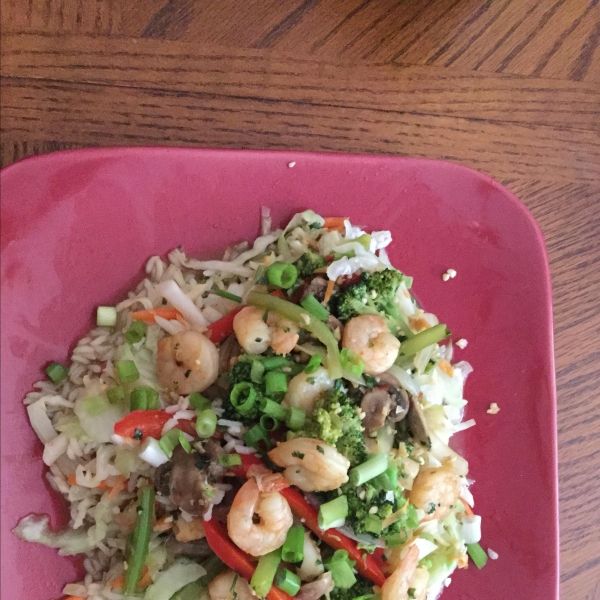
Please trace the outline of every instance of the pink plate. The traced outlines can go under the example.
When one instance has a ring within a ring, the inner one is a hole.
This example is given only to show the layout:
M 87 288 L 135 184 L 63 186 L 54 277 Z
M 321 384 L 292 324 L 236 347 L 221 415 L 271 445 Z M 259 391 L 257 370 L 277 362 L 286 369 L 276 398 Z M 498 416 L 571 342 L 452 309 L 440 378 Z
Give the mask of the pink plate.
M 465 389 L 469 403 L 466 418 L 476 418 L 477 426 L 455 437 L 470 463 L 477 513 L 483 516 L 483 546 L 500 554 L 480 572 L 473 566 L 456 573 L 444 600 L 555 600 L 558 593 L 558 550 L 556 414 L 549 270 L 542 235 L 530 214 L 512 194 L 485 175 L 450 163 L 391 157 L 160 148 L 120 148 L 62 152 L 26 160 L 2 171 L 2 403 L 1 436 L 2 598 L 14 600 L 46 600 L 59 597 L 64 584 L 78 576 L 77 564 L 49 549 L 18 541 L 10 532 L 22 515 L 49 512 L 53 526 L 65 523 L 65 507 L 44 482 L 41 447 L 27 421 L 21 399 L 42 373 L 41 367 L 51 360 L 65 361 L 74 342 L 92 326 L 95 306 L 114 303 L 143 276 L 141 267 L 148 258 L 182 244 L 187 252 L 207 258 L 217 256 L 228 244 L 257 235 L 260 205 L 271 207 L 275 223 L 281 224 L 295 212 L 311 208 L 324 215 L 345 216 L 366 227 L 392 230 L 391 262 L 414 278 L 418 299 L 452 329 L 454 339 L 467 338 L 468 347 L 455 353 L 475 367 Z M 450 267 L 459 273 L 446 283 L 440 276 Z M 485 413 L 492 401 L 502 409 L 496 416 Z

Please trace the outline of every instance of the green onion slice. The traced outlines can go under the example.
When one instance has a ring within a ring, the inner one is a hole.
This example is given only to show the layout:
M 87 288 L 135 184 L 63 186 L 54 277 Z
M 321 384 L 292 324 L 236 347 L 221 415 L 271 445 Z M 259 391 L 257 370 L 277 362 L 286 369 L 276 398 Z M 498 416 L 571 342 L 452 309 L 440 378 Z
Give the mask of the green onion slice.
M 340 527 L 344 524 L 346 516 L 348 515 L 348 503 L 346 495 L 341 495 L 334 499 L 320 505 L 318 513 L 318 526 L 323 530 Z
M 302 563 L 304 556 L 304 528 L 301 526 L 292 526 L 288 531 L 285 541 L 282 548 L 282 560 L 291 563 Z
M 314 295 L 310 294 L 300 302 L 301 306 L 305 308 L 307 311 L 318 319 L 322 321 L 326 321 L 330 315 L 329 311 L 316 299 Z
M 117 317 L 117 312 L 115 307 L 105 306 L 99 306 L 97 309 L 96 318 L 98 326 L 107 327 L 112 327 L 116 325 Z
M 370 458 L 363 463 L 350 470 L 349 477 L 350 483 L 355 486 L 358 486 L 380 475 L 386 471 L 388 467 L 388 458 L 387 454 L 379 454 Z
M 139 343 L 147 333 L 147 325 L 142 321 L 133 321 L 128 330 L 124 335 L 125 338 L 128 343 L 131 344 Z
M 240 382 L 233 387 L 230 394 L 230 401 L 240 414 L 247 415 L 253 407 L 257 398 L 257 392 L 253 385 L 248 382 Z
M 209 438 L 215 433 L 217 422 L 217 416 L 214 411 L 210 409 L 206 409 L 198 412 L 195 426 L 197 434 L 202 438 Z
M 62 365 L 56 362 L 52 362 L 46 367 L 45 371 L 46 375 L 56 384 L 60 383 L 66 379 L 68 375 L 67 369 Z
M 259 598 L 264 598 L 271 589 L 278 567 L 281 561 L 281 549 L 277 549 L 260 557 L 253 575 L 250 582 L 251 587 Z
M 269 266 L 267 270 L 267 278 L 272 285 L 285 289 L 290 288 L 296 281 L 298 276 L 297 269 L 293 264 L 277 262 Z

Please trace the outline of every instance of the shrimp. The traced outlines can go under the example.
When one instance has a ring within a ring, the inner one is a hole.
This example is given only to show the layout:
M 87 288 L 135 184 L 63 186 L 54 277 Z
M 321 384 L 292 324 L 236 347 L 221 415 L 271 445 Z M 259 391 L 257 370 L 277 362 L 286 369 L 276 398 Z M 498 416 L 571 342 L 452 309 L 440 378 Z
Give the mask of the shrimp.
M 417 569 L 419 558 L 419 551 L 417 547 L 412 545 L 406 554 L 399 563 L 390 577 L 386 580 L 381 589 L 381 600 L 408 600 L 408 590 L 411 589 L 411 583 Z
M 285 541 L 287 533 L 293 524 L 293 516 L 287 500 L 277 491 L 270 491 L 263 486 L 262 492 L 255 479 L 250 479 L 240 488 L 233 501 L 227 519 L 227 525 L 229 536 L 238 547 L 252 556 L 261 556 L 282 546 Z
M 344 329 L 342 340 L 342 346 L 357 353 L 364 362 L 364 372 L 369 375 L 378 375 L 388 370 L 394 363 L 398 355 L 400 344 L 399 340 L 390 332 L 386 322 L 383 318 L 377 315 L 360 315 L 349 320 Z
M 286 354 L 292 351 L 299 339 L 299 329 L 297 325 L 275 313 L 266 313 L 260 308 L 248 306 L 235 315 L 233 323 L 234 332 L 239 343 L 249 354 L 262 354 L 270 347 L 278 354 Z
M 459 499 L 460 489 L 460 479 L 453 469 L 452 461 L 446 461 L 442 466 L 422 468 L 414 480 L 409 497 L 410 502 L 417 508 L 423 510 L 426 514 L 424 521 L 445 518 Z
M 347 473 L 351 463 L 334 448 L 317 439 L 305 438 L 295 438 L 280 444 L 268 453 L 270 459 L 279 466 L 285 468 L 283 476 L 292 484 L 307 492 L 335 490 L 348 481 Z
M 302 372 L 291 379 L 288 385 L 288 390 L 281 405 L 288 408 L 293 406 L 303 409 L 307 415 L 311 414 L 314 408 L 316 401 L 322 392 L 332 389 L 334 385 L 334 381 L 330 379 L 327 370 L 320 366 L 314 373 L 310 374 Z
M 156 367 L 158 380 L 165 389 L 177 392 L 182 395 L 188 395 L 193 392 L 202 392 L 217 380 L 219 368 L 219 355 L 217 347 L 204 335 L 196 331 L 189 330 L 180 332 L 172 336 L 166 337 L 158 341 Z
M 255 600 L 257 598 L 249 584 L 245 579 L 241 577 L 232 570 L 228 570 L 215 577 L 208 586 L 210 600 Z

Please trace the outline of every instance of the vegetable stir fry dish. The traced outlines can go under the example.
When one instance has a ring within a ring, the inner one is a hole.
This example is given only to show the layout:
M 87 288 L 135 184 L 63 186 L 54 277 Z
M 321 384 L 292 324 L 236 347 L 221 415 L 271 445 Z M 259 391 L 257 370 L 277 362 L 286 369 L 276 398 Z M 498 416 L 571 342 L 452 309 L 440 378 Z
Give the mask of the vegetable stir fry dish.
M 164 260 L 155 255 L 146 264 L 146 278 L 120 304 L 97 308 L 97 325 L 74 348 L 69 367 L 55 361 L 46 367 L 46 376 L 25 399 L 32 426 L 43 443 L 48 482 L 67 499 L 70 509 L 69 527 L 60 533 L 49 530 L 47 516 L 29 515 L 13 530 L 21 539 L 54 547 L 63 555 L 84 554 L 85 578 L 62 589 L 68 600 L 253 600 L 321 600 L 434 600 L 440 595 L 456 568 L 482 567 L 488 558 L 479 544 L 481 518 L 473 513 L 467 461 L 449 447 L 450 436 L 475 424 L 463 421 L 463 386 L 471 368 L 466 362 L 452 363 L 451 331 L 432 314 L 422 310 L 411 294 L 412 278 L 391 267 L 385 248 L 393 241 L 389 231 L 364 232 L 345 218 L 324 218 L 309 210 L 295 215 L 283 230 L 272 230 L 269 210 L 262 209 L 262 236 L 227 249 L 221 260 L 196 260 L 177 248 Z

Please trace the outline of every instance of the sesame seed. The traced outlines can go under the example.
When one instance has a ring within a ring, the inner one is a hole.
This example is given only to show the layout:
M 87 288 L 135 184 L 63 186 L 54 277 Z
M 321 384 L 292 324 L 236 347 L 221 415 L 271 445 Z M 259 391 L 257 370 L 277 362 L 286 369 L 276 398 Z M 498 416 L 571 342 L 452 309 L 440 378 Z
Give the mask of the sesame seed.
M 447 272 L 451 279 L 452 278 L 456 277 L 457 273 L 457 271 L 451 268 L 450 267 L 447 271 Z
M 444 273 L 442 276 L 442 280 L 444 281 L 448 281 L 450 279 L 450 275 L 449 277 L 448 273 Z
M 497 560 L 499 557 L 498 553 L 493 550 L 490 548 L 488 548 L 487 553 L 490 559 L 495 560 Z
M 296 164 L 296 162 L 294 161 L 292 161 L 288 163 L 288 166 L 289 168 L 293 168 Z
M 493 415 L 497 414 L 500 410 L 499 405 L 498 407 L 497 403 L 491 403 L 488 409 L 487 410 L 487 414 Z
M 467 339 L 461 338 L 454 344 L 461 349 L 463 349 L 467 347 L 468 343 Z

